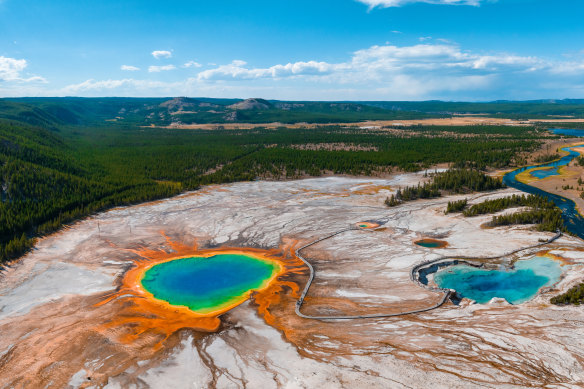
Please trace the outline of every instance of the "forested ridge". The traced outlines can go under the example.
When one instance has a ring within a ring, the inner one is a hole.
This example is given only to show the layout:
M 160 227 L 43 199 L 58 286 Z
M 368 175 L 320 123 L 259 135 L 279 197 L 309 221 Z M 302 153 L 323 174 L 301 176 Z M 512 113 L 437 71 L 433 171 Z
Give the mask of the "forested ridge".
M 88 124 L 106 120 L 114 120 L 136 125 L 168 125 L 172 123 L 194 124 L 199 123 L 230 123 L 234 122 L 263 123 L 277 122 L 282 123 L 347 123 L 368 120 L 399 120 L 450 117 L 457 114 L 472 115 L 484 115 L 512 119 L 547 119 L 571 117 L 579 118 L 584 117 L 584 100 L 501 101 L 476 103 L 460 102 L 426 101 L 416 102 L 352 101 L 330 102 L 266 100 L 262 99 L 247 99 L 254 103 L 246 107 L 236 105 L 246 101 L 239 99 L 188 98 L 187 97 L 167 98 L 90 98 L 68 97 L 59 98 L 48 97 L 44 98 L 26 98 L 4 99 L 0 102 L 0 113 L 3 117 L 37 124 L 49 122 L 56 119 L 62 123 L 75 124 Z M 33 108 L 34 112 L 29 109 L 21 109 L 23 104 Z
M 395 101 L 367 102 L 366 104 L 381 108 L 390 109 L 398 111 L 417 111 L 425 113 L 460 114 L 487 114 L 491 117 L 501 117 L 513 119 L 517 119 L 538 118 L 547 119 L 564 116 L 573 117 L 584 117 L 584 100 L 580 99 L 567 99 L 563 100 L 548 100 L 514 101 L 474 102 L 459 102 L 427 101 L 411 102 Z
M 521 154 L 535 150 L 541 144 L 538 129 L 531 127 L 479 126 L 467 127 L 452 127 L 420 126 L 401 128 L 397 131 L 339 126 L 329 126 L 317 128 L 294 128 L 238 130 L 192 130 L 146 127 L 110 122 L 96 123 L 96 118 L 110 109 L 96 103 L 102 111 L 88 115 L 86 105 L 77 107 L 74 116 L 51 101 L 48 112 L 36 107 L 29 108 L 10 102 L 0 112 L 0 260 L 5 261 L 19 256 L 31 246 L 35 237 L 53 231 L 68 222 L 111 207 L 167 197 L 208 184 L 260 179 L 284 179 L 331 174 L 367 175 L 395 171 L 417 171 L 441 163 L 451 163 L 454 168 L 486 169 L 520 165 L 522 160 Z

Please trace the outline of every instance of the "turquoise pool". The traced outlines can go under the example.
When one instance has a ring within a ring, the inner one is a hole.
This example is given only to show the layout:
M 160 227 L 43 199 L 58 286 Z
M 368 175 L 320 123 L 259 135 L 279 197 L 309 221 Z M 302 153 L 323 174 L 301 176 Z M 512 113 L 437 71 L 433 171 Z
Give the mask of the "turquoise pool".
M 546 257 L 535 257 L 531 259 L 516 262 L 513 270 L 502 269 L 498 270 L 487 270 L 465 265 L 458 265 L 446 268 L 437 272 L 434 277 L 435 283 L 442 288 L 454 289 L 462 296 L 483 304 L 488 302 L 495 297 L 503 298 L 512 304 L 519 304 L 527 301 L 534 297 L 542 287 L 550 286 L 559 281 L 562 271 L 560 264 L 556 261 Z

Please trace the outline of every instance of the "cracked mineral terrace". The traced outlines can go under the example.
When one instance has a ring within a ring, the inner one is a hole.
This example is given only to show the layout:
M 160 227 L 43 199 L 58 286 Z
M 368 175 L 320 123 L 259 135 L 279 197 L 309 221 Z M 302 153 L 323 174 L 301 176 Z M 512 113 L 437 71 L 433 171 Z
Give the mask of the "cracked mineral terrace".
M 445 256 L 494 257 L 552 238 L 555 234 L 535 232 L 527 226 L 481 229 L 492 215 L 470 218 L 444 213 L 446 202 L 467 197 L 471 203 L 520 192 L 511 188 L 489 193 L 418 201 L 387 209 L 382 202 L 399 185 L 412 185 L 423 179 L 422 174 L 406 174 L 383 180 L 328 177 L 287 182 L 250 182 L 208 187 L 167 200 L 111 210 L 75 224 L 40 241 L 33 252 L 2 272 L 0 287 L 0 387 L 97 387 L 118 388 L 269 387 L 307 388 L 312 387 L 389 388 L 579 387 L 584 380 L 584 311 L 578 307 L 551 306 L 548 299 L 575 284 L 584 276 L 584 253 L 581 240 L 565 235 L 552 243 L 496 260 L 495 265 L 544 254 L 561 262 L 564 274 L 559 282 L 522 305 L 511 305 L 496 298 L 484 306 L 464 299 L 457 306 L 449 301 L 435 310 L 412 315 L 364 320 L 323 321 L 300 318 L 295 313 L 296 302 L 309 277 L 308 269 L 293 253 L 310 242 L 346 228 L 350 230 L 302 250 L 317 273 L 301 311 L 310 316 L 354 314 L 361 315 L 409 311 L 438 304 L 444 294 L 420 287 L 409 278 L 413 265 Z M 193 318 L 184 308 L 168 309 L 151 303 L 128 276 L 141 262 L 224 250 L 242 250 L 278 260 L 286 269 L 264 290 L 252 293 L 248 300 L 217 317 Z M 429 249 L 413 243 L 430 235 L 448 243 L 446 247 Z M 387 224 L 365 232 L 354 223 L 383 219 Z

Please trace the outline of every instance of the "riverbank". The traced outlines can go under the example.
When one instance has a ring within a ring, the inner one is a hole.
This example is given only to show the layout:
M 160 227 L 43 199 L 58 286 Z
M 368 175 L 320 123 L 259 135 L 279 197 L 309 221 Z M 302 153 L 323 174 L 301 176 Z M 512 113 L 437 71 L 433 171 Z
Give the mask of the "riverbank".
M 584 179 L 584 167 L 577 164 L 576 157 L 568 163 L 559 167 L 555 166 L 545 167 L 535 167 L 529 168 L 516 175 L 516 179 L 521 182 L 549 193 L 564 197 L 573 201 L 576 205 L 576 209 L 582 216 L 584 213 L 584 199 L 580 196 L 583 191 L 578 189 L 584 189 L 584 185 L 578 183 L 578 179 Z M 565 149 L 569 148 L 575 151 L 579 155 L 584 155 L 584 145 L 581 140 L 564 147 L 559 151 L 563 158 L 569 154 Z M 551 175 L 541 178 L 535 177 L 532 173 L 533 171 L 556 170 L 557 175 Z

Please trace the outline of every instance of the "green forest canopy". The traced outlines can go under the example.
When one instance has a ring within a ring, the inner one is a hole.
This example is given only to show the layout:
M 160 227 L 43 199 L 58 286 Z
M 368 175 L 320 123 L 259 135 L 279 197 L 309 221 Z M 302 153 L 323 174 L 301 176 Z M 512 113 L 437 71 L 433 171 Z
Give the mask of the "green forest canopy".
M 17 257 L 30 247 L 35 236 L 53 231 L 65 223 L 110 207 L 167 197 L 207 184 L 231 182 L 263 178 L 272 179 L 295 178 L 307 175 L 317 176 L 326 173 L 362 175 L 399 170 L 416 171 L 440 163 L 452 163 L 454 167 L 499 168 L 521 164 L 520 154 L 534 150 L 540 145 L 540 134 L 532 127 L 479 126 L 469 127 L 429 127 L 419 126 L 394 133 L 379 129 L 361 129 L 357 127 L 329 126 L 319 128 L 230 130 L 192 130 L 144 127 L 111 122 L 94 124 L 101 111 L 87 114 L 82 106 L 76 109 L 76 124 L 72 124 L 69 116 L 57 104 L 48 110 L 0 100 L 4 105 L 5 118 L 0 111 L 0 262 Z

